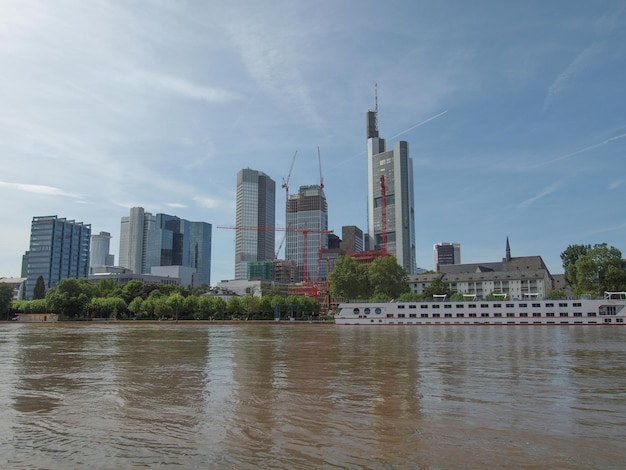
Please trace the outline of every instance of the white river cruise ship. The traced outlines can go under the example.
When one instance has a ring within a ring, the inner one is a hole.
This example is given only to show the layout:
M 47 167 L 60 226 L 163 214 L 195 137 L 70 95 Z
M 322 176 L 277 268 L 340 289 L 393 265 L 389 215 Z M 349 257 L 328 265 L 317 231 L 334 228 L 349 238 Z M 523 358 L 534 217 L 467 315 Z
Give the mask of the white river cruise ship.
M 626 316 L 626 292 L 606 292 L 603 299 L 586 298 L 573 300 L 532 299 L 514 300 L 475 300 L 452 301 L 441 295 L 433 301 L 348 302 L 340 304 L 334 320 L 337 325 L 624 325 Z

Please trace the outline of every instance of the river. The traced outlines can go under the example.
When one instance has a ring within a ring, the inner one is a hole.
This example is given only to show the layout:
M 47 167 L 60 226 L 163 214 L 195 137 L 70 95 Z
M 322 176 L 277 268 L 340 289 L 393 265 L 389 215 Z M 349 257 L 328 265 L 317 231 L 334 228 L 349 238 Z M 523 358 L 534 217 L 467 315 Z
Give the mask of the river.
M 626 328 L 598 326 L 340 326 L 309 324 L 230 325 L 116 323 L 0 324 L 0 468 L 33 469 L 207 468 L 224 469 L 442 469 L 465 468 L 550 469 L 621 469 L 626 461 Z

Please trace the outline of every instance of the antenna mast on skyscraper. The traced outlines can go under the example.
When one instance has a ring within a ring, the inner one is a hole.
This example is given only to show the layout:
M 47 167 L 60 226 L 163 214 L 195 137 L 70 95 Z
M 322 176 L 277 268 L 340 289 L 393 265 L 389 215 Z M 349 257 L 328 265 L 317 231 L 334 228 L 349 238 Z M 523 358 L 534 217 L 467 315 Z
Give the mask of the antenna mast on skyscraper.
M 377 133 L 378 131 L 378 102 L 377 87 L 377 83 L 375 83 L 375 129 Z

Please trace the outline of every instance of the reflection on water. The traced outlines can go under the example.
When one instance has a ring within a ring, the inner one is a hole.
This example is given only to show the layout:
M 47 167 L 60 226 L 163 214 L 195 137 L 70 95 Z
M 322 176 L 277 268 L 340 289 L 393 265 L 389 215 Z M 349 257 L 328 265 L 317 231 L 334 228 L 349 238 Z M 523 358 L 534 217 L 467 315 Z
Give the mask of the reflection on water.
M 239 326 L 139 324 L 61 324 L 53 325 L 1 324 L 0 332 L 0 468 L 199 468 L 497 468 L 620 468 L 626 459 L 623 437 L 626 420 L 626 328 L 611 327 L 499 327 L 495 326 L 341 327 L 314 325 L 243 325 Z

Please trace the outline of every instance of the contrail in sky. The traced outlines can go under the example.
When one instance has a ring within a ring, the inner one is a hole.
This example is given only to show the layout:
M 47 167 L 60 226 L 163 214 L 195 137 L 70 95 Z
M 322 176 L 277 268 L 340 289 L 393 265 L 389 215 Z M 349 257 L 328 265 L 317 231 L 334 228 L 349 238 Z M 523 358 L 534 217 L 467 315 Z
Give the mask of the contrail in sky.
M 447 110 L 444 111 L 434 116 L 415 125 L 389 138 L 389 140 L 392 140 L 401 135 L 425 124 L 438 118 L 443 115 L 444 115 L 449 111 Z
M 556 158 L 544 163 L 545 164 L 553 163 L 559 161 L 567 159 L 571 157 L 587 151 L 595 149 L 603 146 L 612 142 L 626 137 L 626 134 L 622 134 L 610 138 L 603 141 L 599 143 L 576 151 Z

